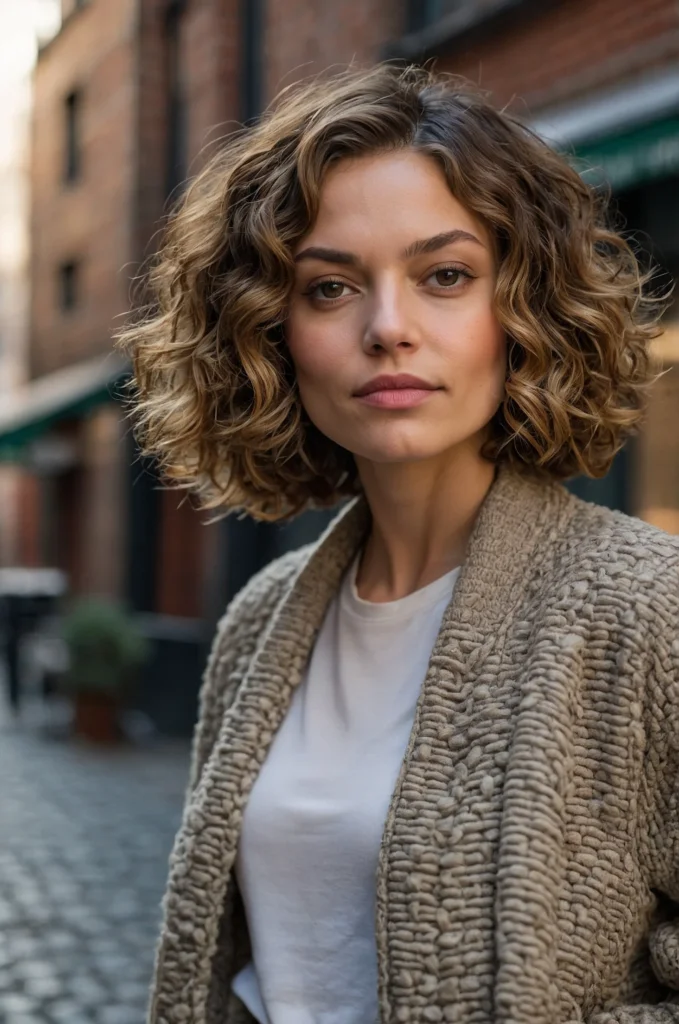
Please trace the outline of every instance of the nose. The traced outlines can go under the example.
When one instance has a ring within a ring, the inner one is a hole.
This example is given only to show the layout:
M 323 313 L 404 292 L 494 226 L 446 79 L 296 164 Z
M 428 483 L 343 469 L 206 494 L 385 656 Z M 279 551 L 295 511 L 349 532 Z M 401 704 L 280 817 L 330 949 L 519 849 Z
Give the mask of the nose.
M 368 309 L 368 317 L 365 324 L 363 339 L 363 350 L 368 353 L 377 353 L 381 351 L 392 351 L 399 348 L 409 348 L 416 347 L 419 341 L 419 330 L 409 308 L 407 295 L 396 281 L 386 281 L 375 287 Z

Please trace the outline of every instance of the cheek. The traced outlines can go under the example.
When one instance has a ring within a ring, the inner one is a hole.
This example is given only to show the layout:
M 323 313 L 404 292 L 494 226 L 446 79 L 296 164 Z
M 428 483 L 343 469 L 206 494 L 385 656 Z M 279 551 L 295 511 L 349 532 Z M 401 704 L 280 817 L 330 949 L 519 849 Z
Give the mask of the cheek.
M 300 390 L 303 394 L 308 386 L 312 385 L 317 389 L 332 374 L 333 367 L 328 355 L 324 349 L 314 344 L 311 337 L 307 338 L 298 334 L 289 345 L 289 349 Z
M 462 335 L 466 341 L 458 350 L 459 362 L 469 376 L 481 383 L 490 379 L 495 385 L 498 381 L 503 385 L 506 374 L 507 350 L 506 333 L 494 316 L 486 311 L 467 324 L 467 328 Z
M 286 343 L 295 368 L 300 387 L 304 386 L 305 381 L 321 385 L 336 379 L 342 368 L 346 363 L 346 352 L 340 332 L 329 330 L 327 325 L 308 322 L 305 317 L 291 315 L 286 325 Z
M 500 375 L 504 381 L 506 371 L 507 351 L 506 335 L 504 330 L 494 318 L 492 319 L 483 335 L 485 344 L 479 345 L 479 357 L 490 373 L 496 376 Z
M 477 329 L 466 334 L 466 342 L 458 351 L 456 360 L 459 380 L 453 382 L 454 391 L 458 404 L 458 412 L 472 421 L 486 422 L 494 415 L 504 398 L 506 374 L 507 350 L 505 331 L 495 322 L 486 317 L 477 322 Z

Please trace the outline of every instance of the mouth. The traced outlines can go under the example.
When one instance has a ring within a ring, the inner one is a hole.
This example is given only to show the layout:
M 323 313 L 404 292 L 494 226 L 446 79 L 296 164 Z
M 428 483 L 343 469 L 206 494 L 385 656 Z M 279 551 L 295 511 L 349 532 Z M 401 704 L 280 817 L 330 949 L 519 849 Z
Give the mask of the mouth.
M 428 392 L 439 390 L 436 386 L 418 377 L 408 374 L 398 374 L 396 375 L 379 375 L 360 387 L 355 393 L 355 397 L 362 398 L 381 393 L 406 392 Z
M 425 402 L 441 389 L 428 387 L 400 387 L 398 388 L 383 388 L 375 390 L 356 396 L 362 403 L 376 408 L 400 410 L 415 407 Z

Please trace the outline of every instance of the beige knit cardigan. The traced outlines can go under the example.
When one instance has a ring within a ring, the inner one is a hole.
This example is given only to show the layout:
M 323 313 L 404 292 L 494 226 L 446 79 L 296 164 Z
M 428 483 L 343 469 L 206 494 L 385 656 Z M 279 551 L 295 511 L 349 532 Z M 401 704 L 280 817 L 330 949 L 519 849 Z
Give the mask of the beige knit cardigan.
M 679 540 L 634 519 L 578 500 L 557 484 L 538 482 L 501 469 L 478 517 L 461 574 L 436 639 L 383 834 L 376 879 L 376 927 L 380 1024 L 448 1021 L 463 1024 L 679 1024 Z M 244 804 L 300 678 L 329 603 L 370 524 L 367 505 L 360 497 L 342 510 L 319 541 L 276 561 L 251 581 L 232 602 L 221 623 L 204 678 L 185 813 L 172 856 L 148 1019 L 153 1024 L 242 1024 L 253 1019 L 230 991 L 230 979 L 250 956 L 244 911 L 233 870 Z

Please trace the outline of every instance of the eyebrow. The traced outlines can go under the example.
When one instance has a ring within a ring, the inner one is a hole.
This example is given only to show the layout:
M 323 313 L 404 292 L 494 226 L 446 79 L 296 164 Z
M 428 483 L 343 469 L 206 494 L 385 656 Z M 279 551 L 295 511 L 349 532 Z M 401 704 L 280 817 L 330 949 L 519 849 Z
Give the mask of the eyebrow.
M 469 241 L 477 244 L 484 248 L 483 243 L 474 235 L 462 229 L 454 229 L 450 231 L 440 233 L 429 238 L 415 241 L 403 251 L 402 258 L 407 259 L 420 255 L 434 252 L 446 246 L 459 241 Z M 361 266 L 361 261 L 358 256 L 350 252 L 325 247 L 311 246 L 303 250 L 294 257 L 295 263 L 313 259 L 334 264 L 356 266 Z

